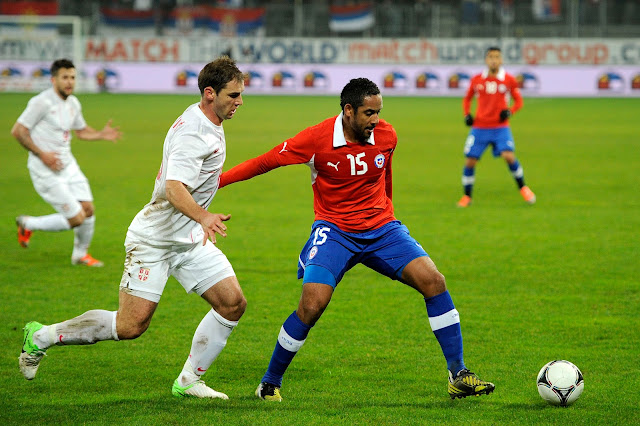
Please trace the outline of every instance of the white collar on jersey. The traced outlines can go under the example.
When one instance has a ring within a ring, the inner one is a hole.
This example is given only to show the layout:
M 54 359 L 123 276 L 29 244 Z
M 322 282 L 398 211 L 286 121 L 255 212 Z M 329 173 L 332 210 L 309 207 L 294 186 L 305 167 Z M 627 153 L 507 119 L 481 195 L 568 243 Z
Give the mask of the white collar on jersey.
M 503 81 L 505 78 L 505 69 L 502 67 L 500 67 L 496 76 L 496 79 L 500 80 L 498 81 Z M 487 78 L 489 71 L 488 69 L 485 69 L 482 74 L 482 78 Z
M 334 124 L 333 141 L 333 147 L 335 148 L 347 145 L 346 140 L 344 136 L 344 132 L 342 122 L 343 114 L 342 111 L 336 119 Z M 374 132 L 372 132 L 367 142 L 372 145 L 375 145 Z

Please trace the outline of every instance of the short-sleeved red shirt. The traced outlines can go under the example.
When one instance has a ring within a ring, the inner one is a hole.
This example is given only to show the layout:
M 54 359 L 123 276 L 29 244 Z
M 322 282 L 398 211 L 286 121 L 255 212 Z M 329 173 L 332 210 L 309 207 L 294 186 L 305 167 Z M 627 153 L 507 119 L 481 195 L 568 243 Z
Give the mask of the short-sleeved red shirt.
M 263 155 L 244 162 L 223 173 L 220 182 L 220 187 L 239 181 L 248 179 L 278 167 L 295 164 L 305 164 L 311 168 L 311 179 L 314 195 L 315 220 L 325 220 L 333 223 L 345 232 L 362 232 L 378 228 L 389 222 L 395 220 L 391 198 L 391 163 L 392 155 L 397 143 L 397 136 L 393 127 L 384 120 L 380 120 L 367 143 L 352 143 L 345 140 L 342 123 L 342 114 L 308 128 L 288 139 Z

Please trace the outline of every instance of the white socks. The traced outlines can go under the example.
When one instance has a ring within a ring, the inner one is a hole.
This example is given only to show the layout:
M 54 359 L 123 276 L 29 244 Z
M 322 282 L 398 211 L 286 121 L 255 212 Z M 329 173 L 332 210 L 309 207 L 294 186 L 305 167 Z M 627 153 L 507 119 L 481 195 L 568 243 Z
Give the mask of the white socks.
M 74 228 L 74 246 L 72 254 L 72 259 L 80 259 L 86 255 L 94 234 L 95 222 L 95 216 L 92 216 L 85 219 L 82 224 Z
M 61 323 L 45 326 L 32 335 L 34 342 L 40 350 L 45 350 L 54 344 L 59 345 L 84 345 L 93 344 L 99 341 L 110 340 L 119 340 L 116 331 L 116 311 L 96 310 L 90 310 L 79 316 Z
M 198 380 L 204 374 L 224 348 L 230 334 L 238 323 L 237 321 L 229 321 L 218 314 L 215 310 L 211 309 L 203 319 L 197 328 L 193 338 L 190 354 L 178 379 L 181 386 L 186 386 Z
M 25 216 L 23 220 L 23 224 L 25 228 L 34 231 L 46 231 L 55 232 L 69 230 L 71 227 L 67 219 L 62 214 L 57 213 L 48 215 L 35 217 L 31 216 Z

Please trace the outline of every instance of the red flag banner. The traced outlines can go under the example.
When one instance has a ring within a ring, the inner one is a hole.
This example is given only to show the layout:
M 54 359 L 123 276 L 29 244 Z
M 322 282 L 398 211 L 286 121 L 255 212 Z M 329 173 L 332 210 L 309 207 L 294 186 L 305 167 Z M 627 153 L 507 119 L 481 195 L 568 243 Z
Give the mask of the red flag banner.
M 0 3 L 0 14 L 9 15 L 58 15 L 58 1 L 20 1 L 10 2 L 4 1 Z

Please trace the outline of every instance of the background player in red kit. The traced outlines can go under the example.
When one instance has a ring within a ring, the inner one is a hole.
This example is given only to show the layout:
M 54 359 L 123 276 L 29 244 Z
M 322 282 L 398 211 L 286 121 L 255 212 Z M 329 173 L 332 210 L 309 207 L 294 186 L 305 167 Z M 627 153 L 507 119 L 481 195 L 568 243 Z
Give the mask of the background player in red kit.
M 298 278 L 303 278 L 302 295 L 297 309 L 284 321 L 268 369 L 256 391 L 257 396 L 266 400 L 281 401 L 280 389 L 284 373 L 305 340 L 309 332 L 330 302 L 334 289 L 348 270 L 360 263 L 392 279 L 398 280 L 414 288 L 424 296 L 431 327 L 440 344 L 447 362 L 449 373 L 448 393 L 452 398 L 491 393 L 495 389 L 493 384 L 481 380 L 464 366 L 462 338 L 458 313 L 447 290 L 444 277 L 418 242 L 410 236 L 408 229 L 394 217 L 392 201 L 391 159 L 398 140 L 392 125 L 378 118 L 383 105 L 379 88 L 367 78 L 350 80 L 341 93 L 341 113 L 303 131 L 260 156 L 247 161 L 222 174 L 220 187 L 256 176 L 281 166 L 306 163 L 311 170 L 315 217 L 311 234 L 299 257 Z
M 466 158 L 462 179 L 464 194 L 457 204 L 460 207 L 468 207 L 471 203 L 472 191 L 475 180 L 475 167 L 483 152 L 488 146 L 492 144 L 494 157 L 500 156 L 504 158 L 524 200 L 530 204 L 534 204 L 536 200 L 535 194 L 525 185 L 522 167 L 514 154 L 515 147 L 508 120 L 511 116 L 523 106 L 523 101 L 515 78 L 504 71 L 501 50 L 497 47 L 489 47 L 486 52 L 485 61 L 487 68 L 483 73 L 475 75 L 472 79 L 468 90 L 463 100 L 463 107 L 466 125 L 472 128 L 466 140 L 464 151 Z M 475 119 L 470 113 L 471 103 L 473 96 L 477 96 L 477 107 Z M 508 99 L 509 94 L 514 101 L 510 109 Z

